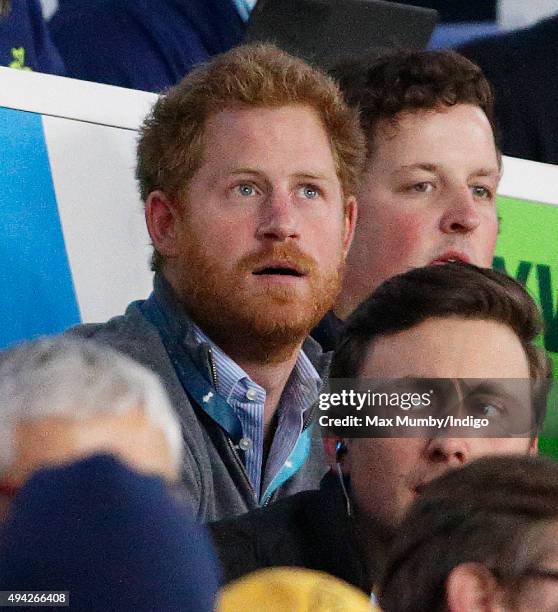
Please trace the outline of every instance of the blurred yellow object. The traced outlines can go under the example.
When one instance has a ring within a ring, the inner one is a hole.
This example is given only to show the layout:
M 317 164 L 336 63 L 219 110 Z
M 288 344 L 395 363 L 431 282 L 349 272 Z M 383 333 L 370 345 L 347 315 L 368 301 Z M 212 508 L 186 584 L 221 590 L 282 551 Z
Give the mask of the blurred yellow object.
M 252 573 L 230 584 L 221 591 L 216 608 L 217 612 L 340 612 L 344 611 L 359 612 L 379 611 L 361 591 L 345 582 L 326 573 L 300 568 L 269 568 Z

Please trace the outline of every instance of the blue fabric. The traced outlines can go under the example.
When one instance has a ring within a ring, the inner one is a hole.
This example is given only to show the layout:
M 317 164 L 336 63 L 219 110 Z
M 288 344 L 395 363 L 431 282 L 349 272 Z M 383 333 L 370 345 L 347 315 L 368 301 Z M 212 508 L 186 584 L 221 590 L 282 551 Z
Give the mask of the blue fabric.
M 43 129 L 41 115 L 4 108 L 0 108 L 0 203 L 0 319 L 0 349 L 14 342 L 44 334 L 57 333 L 80 321 L 80 317 L 58 212 Z
M 169 496 L 161 479 L 137 474 L 109 456 L 97 456 L 69 466 L 39 471 L 25 485 L 14 500 L 0 539 L 0 590 L 70 590 L 70 609 L 92 612 L 113 610 L 132 611 L 187 611 L 206 612 L 212 611 L 218 576 L 216 559 L 204 528 L 192 523 L 175 501 Z
M 5 17 L 0 17 L 0 65 L 28 69 L 39 72 L 61 75 L 65 74 L 64 66 L 60 55 L 52 43 L 48 30 L 41 11 L 39 0 L 12 0 L 11 12 Z
M 466 22 L 462 23 L 440 24 L 436 26 L 428 45 L 429 49 L 451 48 L 479 38 L 497 34 L 499 33 L 499 27 L 497 23 L 491 22 Z
M 76 78 L 149 91 L 158 92 L 178 82 L 194 65 L 231 48 L 240 42 L 244 33 L 244 24 L 232 0 L 104 0 L 60 0 L 58 10 L 50 21 L 50 27 L 53 38 L 64 59 L 69 76 Z
M 158 295 L 157 287 L 148 300 L 138 303 L 143 314 L 156 328 L 177 376 L 189 398 L 210 416 L 227 434 L 236 445 L 240 441 L 242 434 L 241 423 L 225 399 L 221 397 L 210 383 L 199 370 L 182 344 L 173 334 L 173 324 L 170 313 L 163 305 L 165 301 L 163 295 Z

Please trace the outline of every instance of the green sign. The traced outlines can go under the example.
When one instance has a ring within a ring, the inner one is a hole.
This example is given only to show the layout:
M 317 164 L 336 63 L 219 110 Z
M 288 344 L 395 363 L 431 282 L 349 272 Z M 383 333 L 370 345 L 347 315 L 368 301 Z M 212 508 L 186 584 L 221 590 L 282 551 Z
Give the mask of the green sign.
M 544 332 L 540 339 L 540 344 L 544 346 L 553 361 L 554 378 L 558 380 L 558 206 L 500 196 L 498 200 L 498 210 L 500 218 L 500 229 L 494 261 L 494 268 L 504 271 L 522 283 L 538 304 L 544 321 Z M 558 458 L 558 439 L 545 437 L 543 432 L 540 447 L 543 452 L 549 453 Z M 558 432 L 558 413 L 552 412 L 548 417 L 545 430 Z

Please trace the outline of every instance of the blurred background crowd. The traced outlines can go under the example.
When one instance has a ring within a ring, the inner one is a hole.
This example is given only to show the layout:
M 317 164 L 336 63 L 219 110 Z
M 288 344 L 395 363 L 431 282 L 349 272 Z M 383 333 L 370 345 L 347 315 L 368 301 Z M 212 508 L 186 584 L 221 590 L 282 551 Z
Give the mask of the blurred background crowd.
M 0 65 L 25 68 L 87 80 L 149 91 L 158 92 L 176 83 L 197 63 L 239 44 L 243 39 L 251 12 L 256 4 L 255 0 L 156 0 L 41 0 L 13 0 L 0 24 Z M 440 16 L 429 44 L 430 48 L 456 48 L 479 65 L 493 84 L 496 98 L 496 113 L 503 154 L 548 163 L 558 163 L 557 140 L 554 136 L 558 122 L 558 112 L 554 101 L 558 95 L 558 6 L 554 0 L 538 0 L 526 3 L 520 0 L 479 0 L 468 2 L 460 0 L 423 1 L 415 0 L 405 4 L 436 9 Z

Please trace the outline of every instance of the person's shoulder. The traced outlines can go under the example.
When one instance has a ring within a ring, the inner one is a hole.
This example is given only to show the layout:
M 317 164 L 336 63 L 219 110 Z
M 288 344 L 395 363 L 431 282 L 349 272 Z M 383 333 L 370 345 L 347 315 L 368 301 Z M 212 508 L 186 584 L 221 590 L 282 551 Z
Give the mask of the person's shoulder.
M 118 16 L 127 14 L 136 8 L 143 8 L 148 12 L 152 3 L 144 2 L 135 2 L 128 0 L 81 0 L 78 4 L 73 0 L 59 0 L 57 9 L 51 19 L 51 23 L 56 23 L 67 19 L 77 21 L 86 14 L 89 17 L 97 17 L 104 20 L 108 20 L 112 16 Z
M 484 67 L 482 60 L 491 58 L 492 62 L 496 59 L 517 57 L 524 64 L 528 54 L 542 52 L 548 55 L 548 45 L 558 46 L 558 14 L 553 17 L 542 21 L 530 27 L 508 32 L 502 32 L 492 36 L 475 39 L 461 46 L 457 50 L 464 55 L 480 63 Z
M 110 347 L 127 355 L 167 379 L 172 377 L 172 368 L 158 331 L 151 322 L 146 319 L 140 308 L 141 300 L 130 304 L 123 315 L 116 316 L 103 323 L 88 323 L 75 326 L 67 330 L 66 334 L 85 338 Z
M 235 580 L 253 571 L 267 567 L 280 566 L 306 566 L 307 549 L 312 546 L 311 530 L 308 529 L 308 508 L 316 506 L 315 498 L 320 497 L 321 491 L 306 491 L 280 500 L 267 507 L 257 509 L 233 519 L 226 519 L 209 524 L 210 533 L 222 565 L 225 583 Z
M 29 479 L 15 498 L 3 528 L 0 555 L 0 584 L 7 589 L 21 583 L 42 591 L 49 583 L 64 584 L 71 592 L 76 609 L 142 609 L 179 610 L 184 602 L 195 600 L 200 610 L 209 610 L 217 584 L 217 562 L 205 529 L 195 523 L 185 510 L 174 501 L 160 478 L 138 473 L 112 456 L 96 455 L 73 463 L 39 470 Z
M 66 331 L 67 334 L 88 338 L 101 342 L 110 344 L 138 340 L 138 335 L 142 336 L 149 335 L 158 336 L 157 332 L 153 325 L 143 316 L 140 307 L 141 301 L 137 301 L 129 304 L 124 314 L 113 317 L 106 322 L 94 323 L 87 323 L 74 326 Z
M 210 530 L 216 540 L 223 541 L 246 538 L 251 538 L 258 534 L 267 536 L 271 533 L 280 531 L 284 534 L 284 529 L 296 528 L 298 519 L 302 516 L 309 503 L 313 502 L 316 498 L 320 498 L 322 493 L 319 489 L 310 491 L 304 491 L 279 500 L 265 507 L 258 508 L 242 515 L 217 521 L 209 524 Z

